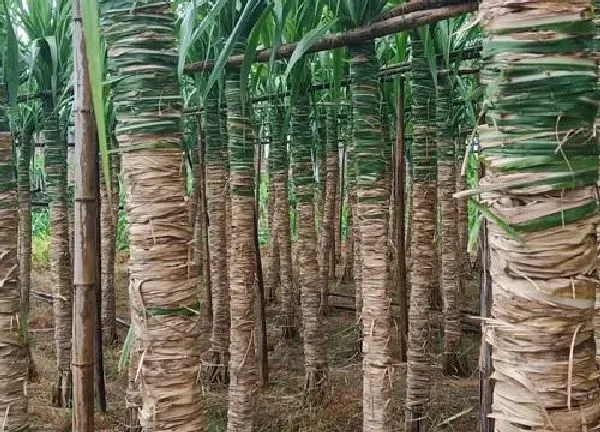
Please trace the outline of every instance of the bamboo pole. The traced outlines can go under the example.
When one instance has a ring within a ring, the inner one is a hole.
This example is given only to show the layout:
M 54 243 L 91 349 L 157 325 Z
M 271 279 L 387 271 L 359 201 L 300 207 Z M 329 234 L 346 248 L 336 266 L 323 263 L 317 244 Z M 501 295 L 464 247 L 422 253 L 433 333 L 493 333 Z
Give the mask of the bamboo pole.
M 257 144 L 258 149 L 256 159 L 256 174 L 255 197 L 254 220 L 254 235 L 255 257 L 256 272 L 255 289 L 255 305 L 256 337 L 255 341 L 260 387 L 267 387 L 269 382 L 268 349 L 264 287 L 262 260 L 258 235 L 258 227 L 260 200 L 263 148 L 262 144 Z
M 437 22 L 455 16 L 478 10 L 478 2 L 474 1 L 462 4 L 446 6 L 441 8 L 417 11 L 393 17 L 384 21 L 376 22 L 366 26 L 357 28 L 344 32 L 327 35 L 307 49 L 306 54 L 330 50 L 346 46 L 359 44 L 377 38 L 407 30 L 416 28 L 426 24 Z M 185 68 L 185 73 L 192 73 L 202 71 L 211 71 L 215 65 L 215 60 L 209 60 L 192 64 Z M 281 59 L 290 58 L 298 46 L 298 42 L 280 46 L 275 53 L 275 59 Z M 264 63 L 269 61 L 272 55 L 272 48 L 256 51 L 255 63 Z M 245 54 L 231 56 L 227 61 L 227 66 L 239 66 L 243 64 Z
M 342 126 L 340 121 L 338 118 L 338 141 L 338 152 L 340 152 L 338 157 L 339 167 L 339 173 L 336 209 L 336 219 L 337 217 L 336 226 L 336 242 L 334 256 L 337 264 L 342 267 L 341 278 L 343 278 L 344 271 L 344 267 L 341 256 L 342 256 L 342 226 L 345 196 L 346 166 L 345 162 L 346 152 L 346 148 L 345 141 L 340 141 Z M 342 144 L 342 148 L 340 148 L 340 143 Z M 336 275 L 333 276 L 337 279 Z
M 94 432 L 94 346 L 96 313 L 95 309 L 96 257 L 99 252 L 96 248 L 96 217 L 97 213 L 96 188 L 96 161 L 97 146 L 95 124 L 93 115 L 87 58 L 82 23 L 80 0 L 73 0 L 72 18 L 73 22 L 73 33 L 75 97 L 74 103 L 75 119 L 75 193 L 74 214 L 75 222 L 73 332 L 72 336 L 73 354 L 72 359 L 73 391 L 72 430 L 76 432 Z
M 400 322 L 400 355 L 402 363 L 406 361 L 407 349 L 408 319 L 408 302 L 406 268 L 406 260 L 405 253 L 406 249 L 405 236 L 405 183 L 406 179 L 405 160 L 405 106 L 404 102 L 405 94 L 405 82 L 402 76 L 399 81 L 396 120 L 396 141 L 394 167 L 394 200 L 395 206 L 394 210 L 395 244 L 395 265 L 396 285 L 395 289 L 398 295 L 398 299 L 400 306 L 399 316 Z
M 93 162 L 95 166 L 95 200 L 96 204 L 95 225 L 96 237 L 95 235 L 96 259 L 95 312 L 96 312 L 95 329 L 95 341 L 94 345 L 95 349 L 95 385 L 96 403 L 99 411 L 103 413 L 107 412 L 107 405 L 106 386 L 104 369 L 103 346 L 102 309 L 102 271 L 101 234 L 100 207 L 101 203 L 100 192 L 100 166 L 98 154 L 99 145 L 96 138 L 95 145 L 95 159 Z M 110 202 L 105 202 L 104 205 L 114 205 Z
M 480 368 L 479 372 L 480 386 L 479 432 L 494 432 L 494 420 L 488 416 L 492 413 L 493 389 L 493 383 L 491 377 L 493 371 L 491 346 L 486 340 L 485 335 L 485 331 L 482 331 L 482 335 L 480 355 Z M 484 221 L 480 234 L 480 245 L 479 249 L 480 261 L 479 281 L 480 295 L 480 314 L 483 319 L 491 317 L 492 296 L 491 277 L 489 272 L 490 258 L 488 243 L 488 235 L 487 222 Z
M 468 3 L 468 0 L 419 0 L 417 1 L 412 1 L 409 3 L 404 3 L 398 6 L 392 8 L 388 11 L 381 14 L 375 21 L 376 22 L 384 21 L 391 18 L 417 11 L 434 9 L 451 5 Z

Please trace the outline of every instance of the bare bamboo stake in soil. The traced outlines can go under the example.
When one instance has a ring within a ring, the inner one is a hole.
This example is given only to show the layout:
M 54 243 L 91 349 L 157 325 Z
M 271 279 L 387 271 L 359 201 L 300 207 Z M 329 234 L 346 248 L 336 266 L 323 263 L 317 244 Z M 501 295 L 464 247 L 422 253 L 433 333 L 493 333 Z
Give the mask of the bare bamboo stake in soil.
M 199 348 L 201 353 L 207 352 L 211 347 L 211 335 L 213 331 L 214 311 L 213 288 L 211 279 L 210 252 L 208 242 L 208 215 L 206 177 L 206 131 L 199 115 L 197 121 L 198 130 L 197 137 L 197 150 L 195 172 L 195 189 L 194 193 L 196 202 L 195 217 L 191 222 L 194 228 L 194 258 L 197 275 L 197 296 L 201 299 Z M 223 364 L 220 360 L 216 361 L 210 359 L 212 364 L 226 365 L 222 368 L 223 375 L 218 380 L 226 383 L 228 379 L 227 364 L 227 359 Z M 211 366 L 209 374 L 212 378 L 214 371 Z M 228 339 L 229 335 L 227 331 L 224 336 Z M 227 328 L 230 326 L 227 321 Z
M 116 323 L 115 268 L 116 251 L 117 247 L 116 242 L 118 222 L 119 192 L 119 182 L 118 178 L 120 154 L 110 154 L 109 158 L 111 166 L 110 175 L 111 188 L 110 195 L 102 172 L 100 179 L 100 243 L 100 260 L 101 282 L 100 286 L 101 294 L 101 309 L 102 327 L 106 336 L 106 342 L 110 345 L 115 344 L 118 339 Z M 111 149 L 115 147 L 116 139 L 110 139 Z
M 198 263 L 204 286 L 201 295 L 207 308 L 201 313 L 205 314 L 211 310 L 212 327 L 208 360 L 211 364 L 206 368 L 209 381 L 227 383 L 229 379 L 228 363 L 229 359 L 230 313 L 227 252 L 226 201 L 227 177 L 227 145 L 221 133 L 219 106 L 219 87 L 214 87 L 204 101 L 203 121 L 200 125 L 203 135 L 198 142 L 197 189 L 200 224 L 203 232 L 200 238 L 203 259 Z M 206 220 L 209 220 L 207 236 L 205 234 Z M 205 336 L 201 335 L 203 346 Z M 208 261 L 203 258 L 208 253 Z M 212 298 L 207 298 L 210 291 Z M 202 322 L 206 321 L 203 315 Z
M 102 269 L 101 236 L 100 187 L 100 174 L 99 148 L 96 134 L 95 151 L 95 199 L 96 211 L 95 220 L 96 264 L 95 305 L 96 320 L 95 321 L 95 385 L 96 403 L 99 411 L 104 414 L 107 410 L 107 404 L 106 385 L 104 369 L 103 335 L 102 318 Z M 116 315 L 115 318 L 115 328 L 113 336 L 116 336 Z M 113 264 L 113 277 L 114 275 L 114 261 Z M 107 343 L 113 343 L 110 339 Z
M 404 110 L 405 86 L 405 81 L 402 76 L 399 80 L 397 103 L 396 124 L 396 145 L 394 155 L 394 204 L 395 252 L 394 256 L 395 260 L 395 289 L 397 293 L 400 306 L 399 318 L 400 324 L 399 328 L 400 332 L 400 360 L 405 363 L 406 359 L 408 325 L 408 305 L 406 265 L 406 261 L 405 252 L 406 248 L 405 237 L 405 229 L 406 225 L 405 216 L 405 184 L 406 180 L 405 157 L 405 114 Z
M 493 370 L 491 345 L 485 340 L 485 331 L 482 335 L 479 365 L 480 365 L 479 376 L 480 383 L 479 392 L 480 407 L 479 414 L 479 432 L 493 432 L 494 428 L 494 419 L 489 417 L 492 411 L 493 393 L 493 384 L 491 377 Z M 492 295 L 491 276 L 489 273 L 490 259 L 488 242 L 487 223 L 484 221 L 480 234 L 480 245 L 479 249 L 480 261 L 479 279 L 480 299 L 480 313 L 482 318 L 489 318 L 491 315 L 492 303 Z
M 257 356 L 259 383 L 261 387 L 267 387 L 269 383 L 268 350 L 267 331 L 266 320 L 264 286 L 262 260 L 258 235 L 259 203 L 261 182 L 262 166 L 263 146 L 259 142 L 257 146 L 256 165 L 255 195 L 254 218 L 254 242 L 256 269 L 255 293 L 256 333 L 256 338 L 255 343 Z
M 95 289 L 97 281 L 96 260 L 98 255 L 96 226 L 98 206 L 97 187 L 97 150 L 96 131 L 93 114 L 87 57 L 81 15 L 81 5 L 79 0 L 73 0 L 73 38 L 75 77 L 75 141 L 76 145 L 74 223 L 74 260 L 73 349 L 72 365 L 73 381 L 73 405 L 72 430 L 76 432 L 94 432 L 94 385 L 95 343 L 96 301 Z

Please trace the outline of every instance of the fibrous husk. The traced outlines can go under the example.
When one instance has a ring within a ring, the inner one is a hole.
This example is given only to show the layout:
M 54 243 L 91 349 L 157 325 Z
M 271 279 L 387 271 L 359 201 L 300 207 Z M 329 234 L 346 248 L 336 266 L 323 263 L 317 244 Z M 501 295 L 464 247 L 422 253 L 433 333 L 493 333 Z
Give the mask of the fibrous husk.
M 204 121 L 204 130 L 206 141 L 206 197 L 208 217 L 210 223 L 208 227 L 208 245 L 209 251 L 213 317 L 211 343 L 208 368 L 210 381 L 228 383 L 229 339 L 230 317 L 228 263 L 227 257 L 226 198 L 227 178 L 225 161 L 227 160 L 226 153 L 226 144 L 221 140 L 219 104 L 216 89 L 205 102 Z
M 443 76 L 438 79 L 438 88 L 436 104 L 437 140 L 437 150 L 438 158 L 437 167 L 439 211 L 441 219 L 440 230 L 441 237 L 440 246 L 440 283 L 441 287 L 444 321 L 443 330 L 444 334 L 443 361 L 443 373 L 447 375 L 462 375 L 466 372 L 459 356 L 461 337 L 461 328 L 459 302 L 460 294 L 459 285 L 460 281 L 459 260 L 460 246 L 457 221 L 457 204 L 453 196 L 456 185 L 455 145 L 452 136 L 452 83 L 448 76 Z
M 293 102 L 292 113 L 292 153 L 294 180 L 297 187 L 297 210 L 298 232 L 297 250 L 298 262 L 298 280 L 300 292 L 302 311 L 305 376 L 305 389 L 311 392 L 319 389 L 327 383 L 327 362 L 325 354 L 325 338 L 320 310 L 320 293 L 318 281 L 317 242 L 315 224 L 315 213 L 313 200 L 314 180 L 312 173 L 311 153 L 309 120 L 309 103 L 307 95 L 303 95 Z
M 284 108 L 280 101 L 275 101 L 271 107 L 271 132 L 273 136 L 273 144 L 270 155 L 269 168 L 273 172 L 272 176 L 274 200 L 273 223 L 273 231 L 278 243 L 280 266 L 279 264 L 281 289 L 280 295 L 281 335 L 283 340 L 291 340 L 298 336 L 296 312 L 297 308 L 297 302 L 294 295 L 290 217 L 288 194 L 288 168 L 287 136 L 282 131 L 284 116 Z
M 230 360 L 229 365 L 230 375 L 227 428 L 227 432 L 252 432 L 254 427 L 255 405 L 257 385 L 257 371 L 255 341 L 255 293 L 254 288 L 256 272 L 255 225 L 255 184 L 254 155 L 253 130 L 242 100 L 239 70 L 229 70 L 226 75 L 227 127 L 229 147 L 231 154 L 230 162 L 231 200 L 231 232 L 230 293 L 231 332 L 230 337 Z
M 11 136 L 9 132 L 0 132 L 0 425 L 8 432 L 28 430 L 27 402 L 27 373 L 28 359 L 24 355 L 19 323 L 20 305 L 20 293 L 18 287 L 19 268 L 17 258 L 17 204 L 16 183 L 14 177 Z
M 196 283 L 191 251 L 192 232 L 187 220 L 187 209 L 184 197 L 182 173 L 179 169 L 182 155 L 178 149 L 163 149 L 132 152 L 123 154 L 123 165 L 127 186 L 127 214 L 130 225 L 130 271 L 132 306 L 137 317 L 138 353 L 139 362 L 138 366 L 142 405 L 140 412 L 140 424 L 149 430 L 162 430 L 173 428 L 183 431 L 197 430 L 200 426 L 200 389 L 197 381 L 200 364 L 200 354 L 198 345 L 199 323 L 198 313 L 199 307 L 196 296 Z
M 47 174 L 48 194 L 51 202 L 49 206 L 50 220 L 50 269 L 52 286 L 55 299 L 53 303 L 54 319 L 54 334 L 57 362 L 57 377 L 52 389 L 52 402 L 55 407 L 69 407 L 71 403 L 72 393 L 71 360 L 72 306 L 72 279 L 70 245 L 70 231 L 67 189 L 67 143 L 58 119 L 58 113 L 50 106 L 46 105 L 44 110 L 45 120 L 44 138 L 45 142 L 45 159 Z
M 597 243 L 596 232 L 598 161 L 596 141 L 592 136 L 597 94 L 597 61 L 590 55 L 595 29 L 591 21 L 591 1 L 485 0 L 480 7 L 485 37 L 483 56 L 487 63 L 481 79 L 486 85 L 486 126 L 480 128 L 481 154 L 487 172 L 481 184 L 483 208 L 488 219 L 493 302 L 492 317 L 485 325 L 486 340 L 492 345 L 494 396 L 492 417 L 496 419 L 495 431 L 563 432 L 594 430 L 600 425 L 600 389 L 595 354 L 593 323 L 597 287 Z
M 360 237 L 360 247 L 362 258 L 362 294 L 363 386 L 363 432 L 380 432 L 391 431 L 391 424 L 389 415 L 391 364 L 389 344 L 391 335 L 390 328 L 390 287 L 388 251 L 389 192 L 387 182 L 387 160 L 381 120 L 378 103 L 381 98 L 376 76 L 377 64 L 374 43 L 368 43 L 351 48 L 353 84 L 352 93 L 353 117 L 353 147 L 357 178 L 356 184 L 357 196 L 357 224 Z
M 430 329 L 429 314 L 434 283 L 436 277 L 436 242 L 435 238 L 436 222 L 436 184 L 437 166 L 436 162 L 435 97 L 435 88 L 424 53 L 424 44 L 417 32 L 413 32 L 411 38 L 413 46 L 413 73 L 411 78 L 413 121 L 413 171 L 412 202 L 410 228 L 410 304 L 408 317 L 409 329 L 407 348 L 407 382 L 406 423 L 407 431 L 422 431 L 427 429 L 427 411 L 429 403 L 431 384 Z
M 177 77 L 177 56 L 174 37 L 175 17 L 167 0 L 102 0 L 102 23 L 111 70 L 118 79 L 113 88 L 114 103 L 117 113 L 116 135 L 120 148 L 126 187 L 126 213 L 130 228 L 130 292 L 132 312 L 137 316 L 136 322 L 138 364 L 137 369 L 141 395 L 140 422 L 145 431 L 177 430 L 182 432 L 201 430 L 200 388 L 198 381 L 200 362 L 200 305 L 197 294 L 197 272 L 194 264 L 193 240 L 185 191 L 184 160 L 179 144 L 182 135 L 181 118 L 182 98 Z
M 321 300 L 321 313 L 328 315 L 329 280 L 333 263 L 333 269 L 335 269 L 335 263 L 331 261 L 335 259 L 334 246 L 336 241 L 334 224 L 335 220 L 337 181 L 339 166 L 337 142 L 338 138 L 335 105 L 327 106 L 327 147 L 325 191 L 324 195 L 323 216 L 321 227 L 321 242 L 319 252 L 321 265 L 320 270 Z

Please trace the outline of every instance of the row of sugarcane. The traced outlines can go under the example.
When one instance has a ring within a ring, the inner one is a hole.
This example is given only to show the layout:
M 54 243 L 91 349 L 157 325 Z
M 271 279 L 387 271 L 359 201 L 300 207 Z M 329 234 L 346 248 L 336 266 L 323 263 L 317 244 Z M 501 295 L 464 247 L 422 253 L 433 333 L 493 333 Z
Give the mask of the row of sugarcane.
M 486 340 L 493 346 L 496 429 L 504 432 L 518 428 L 561 430 L 587 430 L 597 427 L 600 416 L 592 322 L 596 291 L 595 186 L 598 175 L 597 146 L 592 134 L 597 88 L 597 63 L 591 56 L 595 28 L 591 23 L 591 2 L 582 0 L 556 7 L 554 2 L 531 2 L 517 11 L 492 1 L 482 3 L 486 67 L 481 81 L 486 85 L 486 124 L 481 129 L 482 154 L 487 174 L 474 194 L 483 194 L 479 207 L 488 219 L 494 320 L 485 329 Z M 141 395 L 140 423 L 150 430 L 194 430 L 201 427 L 197 374 L 201 356 L 197 343 L 201 327 L 195 311 L 200 310 L 195 279 L 189 277 L 189 247 L 192 237 L 181 166 L 180 135 L 181 98 L 177 84 L 172 32 L 174 20 L 166 2 L 144 4 L 115 1 L 105 2 L 106 39 L 119 81 L 113 88 L 118 115 L 116 137 L 122 149 L 131 245 L 130 294 Z M 361 241 L 362 305 L 364 372 L 364 430 L 391 430 L 388 409 L 390 358 L 385 331 L 389 331 L 387 264 L 388 197 L 379 103 L 374 44 L 367 43 L 351 47 L 353 142 L 351 160 L 356 173 L 356 222 Z M 434 244 L 436 178 L 449 170 L 444 133 L 432 126 L 438 114 L 443 121 L 448 97 L 427 71 L 423 45 L 427 34 L 414 32 L 411 38 L 413 53 L 413 186 L 411 238 L 412 262 L 407 360 L 408 364 L 407 421 L 409 430 L 424 430 L 430 381 L 427 316 L 435 257 L 430 245 Z M 256 367 L 253 357 L 255 282 L 255 226 L 254 139 L 239 68 L 231 67 L 224 72 L 231 201 L 231 256 L 227 273 L 230 298 L 230 387 L 228 431 L 252 430 Z M 298 198 L 299 267 L 313 271 L 300 272 L 307 390 L 320 388 L 328 381 L 323 349 L 319 291 L 306 289 L 317 273 L 311 154 L 303 145 L 291 147 Z M 3 357 L 13 360 L 2 396 L 9 430 L 26 428 L 22 386 L 26 362 L 14 363 L 21 342 L 12 322 L 20 309 L 16 277 L 16 198 L 9 130 L 6 120 L 2 158 L 2 256 L 1 267 L 8 313 L 2 313 Z M 306 128 L 310 107 L 300 93 L 292 96 L 291 136 L 301 143 L 310 140 Z M 301 89 L 309 83 L 305 60 L 299 61 L 296 85 Z M 54 196 L 63 195 L 64 181 L 51 169 L 58 182 L 50 187 Z M 57 202 L 56 230 L 63 233 L 66 219 Z M 353 27 L 373 19 L 373 15 L 351 16 Z M 55 301 L 58 317 L 68 301 Z M 57 387 L 68 388 L 60 373 Z M 555 37 L 540 41 L 539 32 Z M 448 364 L 452 363 L 452 352 L 445 352 Z M 66 339 L 56 330 L 57 341 Z M 59 260 L 52 265 L 65 269 Z M 64 235 L 55 243 L 64 245 Z M 244 51 L 239 44 L 232 51 Z
M 292 159 L 294 163 L 294 183 L 297 187 L 298 201 L 297 211 L 299 221 L 306 225 L 298 225 L 300 249 L 303 253 L 304 257 L 298 260 L 306 260 L 300 264 L 301 268 L 306 269 L 300 276 L 300 284 L 305 287 L 316 284 L 317 276 L 317 266 L 315 250 L 316 241 L 314 237 L 315 229 L 314 207 L 312 201 L 314 196 L 312 163 L 311 156 L 311 148 L 309 144 L 312 139 L 305 126 L 309 121 L 309 103 L 307 98 L 300 97 L 295 103 L 292 125 L 292 134 L 297 142 L 306 142 L 307 145 L 293 146 Z M 51 272 L 66 281 L 58 286 L 63 287 L 70 285 L 70 271 L 67 266 L 68 255 L 65 241 L 68 233 L 66 211 L 65 183 L 66 175 L 64 165 L 65 156 L 61 158 L 51 152 L 56 151 L 65 151 L 65 145 L 55 144 L 60 142 L 57 124 L 52 123 L 56 118 L 55 110 L 49 108 L 46 117 L 46 130 L 44 136 L 49 156 L 54 156 L 51 158 L 57 165 L 50 164 L 48 171 L 49 175 L 48 182 L 51 186 L 51 214 L 57 219 L 53 225 L 53 251 L 63 251 L 56 255 L 63 260 L 52 264 Z M 321 306 L 322 302 L 320 290 L 311 291 L 303 289 L 304 330 L 305 351 L 307 355 L 306 365 L 307 367 L 306 388 L 310 390 L 321 387 L 326 383 L 326 367 L 321 320 Z M 250 193 L 254 187 L 253 183 L 251 188 L 248 179 L 249 164 L 253 164 L 253 158 L 248 155 L 249 148 L 247 140 L 253 133 L 248 121 L 243 114 L 235 113 L 236 105 L 241 99 L 239 95 L 239 86 L 235 85 L 235 77 L 228 93 L 226 88 L 225 98 L 227 103 L 227 112 L 230 117 L 233 110 L 234 121 L 229 121 L 228 136 L 229 140 L 234 142 L 229 146 L 231 153 L 231 177 L 235 171 L 236 148 L 239 152 L 238 157 L 238 166 L 243 176 L 239 179 L 240 183 L 237 189 L 232 179 L 232 192 L 237 191 L 240 195 L 239 204 L 249 204 L 245 201 L 252 201 L 255 197 Z M 145 171 L 148 167 L 148 155 L 144 156 L 145 152 L 149 150 L 145 147 L 147 143 L 143 141 L 148 138 L 144 134 L 140 137 L 131 131 L 136 131 L 136 124 L 141 123 L 145 129 L 153 125 L 147 117 L 152 117 L 151 113 L 144 116 L 144 111 L 133 113 L 129 113 L 122 107 L 120 113 L 125 112 L 125 117 L 120 118 L 120 128 L 126 132 L 119 136 L 120 129 L 116 129 L 117 139 L 125 151 L 128 144 L 144 150 L 137 152 L 135 156 L 141 157 L 145 162 L 136 167 L 126 152 L 122 157 L 127 186 L 134 189 L 150 188 L 144 194 L 151 196 L 150 190 L 153 189 L 151 180 L 157 182 L 156 171 L 152 173 L 153 178 L 144 177 L 143 172 L 135 174 L 140 168 Z M 55 403 L 60 406 L 65 406 L 69 404 L 71 384 L 71 373 L 68 356 L 70 337 L 70 303 L 69 295 L 60 289 L 55 292 L 55 316 L 57 323 L 56 341 L 59 364 L 59 372 L 55 389 Z M 153 248 L 157 248 L 157 237 L 160 241 L 160 232 L 157 233 L 157 227 L 161 228 L 161 224 L 155 225 L 160 218 L 159 211 L 153 214 L 151 227 L 146 226 L 149 222 L 149 217 L 139 214 L 132 210 L 136 208 L 135 194 L 129 194 L 128 209 L 131 213 L 129 218 L 131 225 L 131 242 L 133 246 L 131 254 L 131 262 L 132 280 L 136 282 L 135 271 L 140 265 L 140 272 L 148 272 L 147 263 L 152 262 L 156 270 L 161 270 L 155 259 L 153 260 L 143 258 L 149 253 L 155 257 L 160 256 L 168 256 L 173 259 L 172 255 L 162 253 L 158 256 L 156 251 L 148 247 L 140 247 L 144 241 L 152 241 Z M 164 105 L 169 98 L 164 94 L 164 89 L 161 89 L 160 96 L 157 96 L 158 92 L 153 93 L 149 85 L 149 81 L 160 82 L 154 73 L 139 77 L 139 69 L 135 69 L 135 75 L 125 67 L 121 71 L 116 60 L 115 72 L 121 76 L 119 85 L 115 86 L 114 99 L 116 106 L 122 105 L 127 108 L 127 97 L 132 88 L 145 88 L 145 102 L 151 107 L 148 109 L 156 108 L 156 104 L 161 104 L 160 117 L 160 131 L 165 132 L 165 117 L 169 118 L 169 107 Z M 132 327 L 136 333 L 138 343 L 134 345 L 133 351 L 139 354 L 149 349 L 139 342 L 144 341 L 143 324 L 138 324 L 139 316 L 145 316 L 149 315 L 158 319 L 158 317 L 175 319 L 180 318 L 190 318 L 189 311 L 193 307 L 180 308 L 148 307 L 146 300 L 136 305 L 136 298 L 143 297 L 140 292 L 132 291 L 130 295 L 134 311 L 138 308 L 137 312 L 132 313 Z M 377 116 L 380 126 L 374 130 L 381 128 L 381 120 L 379 112 L 380 97 L 373 98 L 373 94 L 369 94 L 369 90 L 378 92 L 378 85 L 375 72 L 374 57 L 365 62 L 368 69 L 363 73 L 365 77 L 368 73 L 373 75 L 368 78 L 374 79 L 375 91 L 367 85 L 368 94 L 361 94 L 357 92 L 360 88 L 353 89 L 352 95 L 357 94 L 357 100 L 352 104 L 362 109 L 359 113 Z M 385 158 L 380 155 L 375 162 L 375 174 L 366 172 L 361 175 L 358 171 L 351 176 L 357 179 L 355 203 L 356 211 L 356 220 L 366 219 L 358 210 L 360 206 L 358 179 L 363 178 L 365 184 L 375 181 L 381 189 L 380 194 L 389 195 L 387 188 L 387 176 L 384 172 L 387 168 Z M 149 42 L 145 40 L 133 41 L 129 39 L 121 41 L 123 33 L 128 34 L 137 30 L 134 24 L 129 28 L 123 28 L 124 24 L 116 29 L 107 27 L 116 32 L 114 40 L 122 43 L 146 46 Z M 227 359 L 230 354 L 233 360 L 234 351 L 228 354 L 226 350 L 212 349 L 216 353 L 213 365 L 217 370 L 221 369 L 216 375 L 226 376 L 222 369 L 226 369 Z M 389 206 L 385 204 L 385 199 L 375 197 L 375 203 L 379 202 L 376 208 L 364 210 L 366 212 L 373 212 L 383 225 L 378 230 L 384 229 L 388 218 L 383 216 L 388 210 Z M 150 144 L 150 147 L 156 146 L 161 149 L 168 148 L 175 145 L 180 137 L 176 138 L 169 136 L 159 138 L 158 143 Z M 163 155 L 166 160 L 161 160 L 159 165 L 166 164 L 163 177 L 160 184 L 164 186 L 164 180 L 176 170 L 169 169 L 167 161 L 174 158 L 170 151 Z M 181 238 L 188 229 L 187 227 L 179 227 L 181 233 L 164 233 L 165 236 L 175 236 L 169 238 L 169 242 L 165 240 L 164 247 L 173 247 L 173 238 Z M 335 142 L 336 127 L 330 127 L 334 122 L 335 116 L 328 112 L 328 119 L 330 126 L 327 130 L 329 135 L 328 139 L 331 143 Z M 307 73 L 306 63 L 304 67 L 299 69 L 301 79 L 297 81 L 300 89 L 304 83 L 310 82 L 310 77 Z M 383 232 L 377 231 L 373 237 L 381 242 L 384 237 L 383 244 L 373 245 L 377 250 L 381 249 L 387 241 L 387 236 L 383 236 Z M 229 338 L 222 336 L 227 334 L 229 324 L 224 330 L 215 332 L 213 327 L 213 335 L 216 334 L 213 340 L 218 337 L 225 341 L 225 345 L 229 343 Z M 290 336 L 294 335 L 293 311 L 288 317 L 288 331 Z M 370 166 L 369 161 L 356 161 L 352 163 L 355 168 L 359 166 L 364 169 Z M 367 119 L 362 126 L 366 135 L 372 128 L 371 119 Z M 379 278 L 379 284 L 386 284 L 385 276 L 382 280 L 381 275 L 386 273 L 379 273 L 380 268 L 371 269 Z M 176 118 L 177 105 L 179 98 L 173 95 L 171 100 L 174 105 L 172 118 Z M 371 146 L 369 151 L 374 152 L 374 146 L 382 147 L 378 139 L 366 144 Z M 242 336 L 248 337 L 248 329 L 253 325 L 251 320 L 245 320 L 246 335 L 242 331 Z M 248 398 L 246 390 L 238 390 L 242 402 L 238 405 L 243 406 L 244 397 Z M 169 206 L 169 213 L 162 216 L 173 222 L 176 218 L 171 212 L 172 210 Z M 112 12 L 117 16 L 124 11 L 118 9 L 105 13 L 109 18 Z M 232 271 L 227 273 L 211 277 L 232 278 Z M 158 11 L 157 21 L 164 20 L 165 11 Z M 228 283 L 224 287 L 221 280 L 221 290 L 225 290 L 225 303 L 228 299 L 227 292 Z M 242 213 L 247 219 L 252 213 L 249 207 Z M 239 258 L 251 261 L 255 255 L 250 254 Z M 279 140 L 282 152 L 285 153 L 282 145 L 285 141 L 280 133 Z M 215 141 L 215 152 L 210 151 L 211 155 L 218 155 L 219 147 Z M 150 204 L 141 196 L 143 207 L 147 209 Z M 373 369 L 381 366 L 376 362 L 386 361 L 384 357 L 383 361 L 374 359 Z M 246 355 L 246 351 L 239 351 L 238 356 L 243 360 Z M 218 205 L 218 199 L 209 199 L 210 205 Z M 163 228 L 173 228 L 173 223 L 165 222 Z M 216 184 L 216 193 L 223 189 L 223 184 Z M 291 285 L 290 290 L 287 294 L 289 304 L 293 304 L 291 298 Z M 107 43 L 111 46 L 111 35 L 107 30 Z M 363 274 L 360 255 L 357 251 L 356 255 Z M 359 229 L 356 233 L 357 241 L 363 235 Z M 211 240 L 221 235 L 216 232 L 210 235 Z M 248 304 L 240 304 L 245 308 L 243 314 L 249 311 Z M 135 225 L 136 218 L 131 215 L 139 215 L 139 226 Z M 125 57 L 123 61 L 127 64 L 135 61 Z M 241 299 L 249 302 L 247 292 L 241 292 L 247 297 Z M 223 259 L 223 255 L 215 254 L 215 259 Z M 151 360 L 143 356 L 149 368 Z M 170 199 L 176 200 L 178 196 L 169 194 Z M 373 47 L 369 47 L 367 53 L 373 54 Z M 207 166 L 216 161 L 207 159 Z M 134 283 L 133 288 L 141 289 L 141 286 Z M 194 291 L 195 287 L 190 287 L 187 282 L 187 289 Z M 384 343 L 384 338 L 379 338 L 379 344 Z M 152 296 L 158 302 L 161 296 Z M 156 142 L 156 136 L 152 135 L 151 140 Z M 137 362 L 131 361 L 136 368 L 137 375 Z M 188 371 L 193 362 L 187 363 Z M 247 234 L 252 231 L 244 229 L 243 232 Z M 233 209 L 230 213 L 232 218 L 235 213 Z M 365 295 L 357 296 L 362 301 Z M 169 132 L 176 134 L 173 127 Z M 104 208 L 109 208 L 114 215 L 114 210 L 108 206 Z M 213 268 L 218 268 L 218 264 L 213 264 Z M 370 201 L 367 196 L 363 201 Z M 218 224 L 211 224 L 216 229 Z M 242 343 L 237 346 L 248 346 Z M 210 111 L 206 108 L 206 116 Z M 273 133 L 273 137 L 277 137 L 277 133 Z M 114 224 L 114 216 L 110 216 Z M 151 337 L 145 336 L 149 342 Z M 140 400 L 144 401 L 144 393 Z M 358 58 L 363 54 L 359 51 Z M 235 309 L 231 308 L 232 316 Z M 128 173 L 133 178 L 127 178 Z M 232 303 L 236 297 L 232 296 Z M 378 300 L 383 301 L 381 295 Z M 144 14 L 144 19 L 149 18 Z M 231 202 L 236 202 L 234 197 Z M 216 300 L 216 295 L 211 298 Z M 128 20 L 127 25 L 132 24 Z M 152 231 L 150 236 L 148 229 Z M 249 341 L 242 339 L 244 343 Z M 133 407 L 134 413 L 137 408 Z M 140 179 L 136 181 L 137 175 Z M 127 87 L 128 84 L 134 87 Z M 110 248 L 114 252 L 114 247 Z M 232 365 L 236 363 L 232 360 Z M 146 411 L 142 409 L 142 414 Z M 387 263 L 385 267 L 387 272 Z M 387 313 L 384 308 L 383 312 Z M 126 75 L 129 71 L 130 75 Z M 357 227 L 361 226 L 357 223 Z

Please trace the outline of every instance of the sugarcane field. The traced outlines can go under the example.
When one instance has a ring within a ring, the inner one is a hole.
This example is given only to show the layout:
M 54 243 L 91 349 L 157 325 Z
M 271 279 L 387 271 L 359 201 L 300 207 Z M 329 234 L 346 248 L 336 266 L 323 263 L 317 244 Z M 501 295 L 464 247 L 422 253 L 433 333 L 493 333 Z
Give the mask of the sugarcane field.
M 2 0 L 0 8 L 0 432 L 600 432 L 600 147 L 600 0 Z

